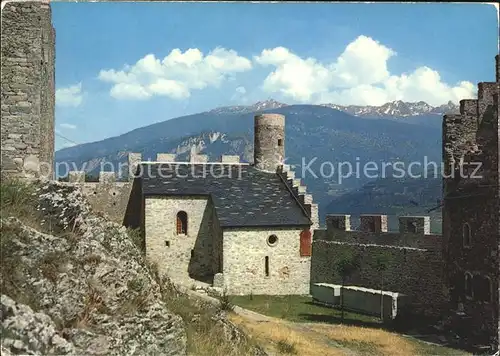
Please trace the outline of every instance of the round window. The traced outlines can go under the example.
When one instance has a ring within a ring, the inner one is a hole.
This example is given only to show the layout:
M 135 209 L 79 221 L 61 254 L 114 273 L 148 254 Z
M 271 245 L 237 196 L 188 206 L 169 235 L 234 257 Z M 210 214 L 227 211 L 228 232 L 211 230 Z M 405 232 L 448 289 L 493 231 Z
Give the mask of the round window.
M 269 236 L 267 241 L 270 246 L 274 246 L 276 245 L 278 241 L 278 237 L 274 234 Z

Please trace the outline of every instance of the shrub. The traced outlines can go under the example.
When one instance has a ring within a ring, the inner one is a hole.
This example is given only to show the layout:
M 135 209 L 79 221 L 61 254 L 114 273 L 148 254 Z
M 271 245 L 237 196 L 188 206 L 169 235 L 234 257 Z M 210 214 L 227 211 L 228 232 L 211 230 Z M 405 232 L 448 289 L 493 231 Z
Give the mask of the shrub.
M 2 180 L 0 186 L 0 207 L 2 216 L 15 216 L 19 218 L 32 217 L 36 209 L 36 188 L 33 184 L 26 183 L 16 179 L 9 178 Z
M 128 237 L 129 236 L 133 242 L 141 251 L 145 251 L 145 242 L 143 234 L 141 229 L 139 228 L 135 229 L 129 228 L 127 230 Z
M 227 294 L 225 290 L 224 290 L 222 294 L 219 298 L 219 302 L 220 302 L 219 306 L 221 310 L 226 311 L 233 311 L 234 309 L 234 305 L 231 301 L 230 297 Z
M 296 351 L 295 345 L 285 340 L 279 340 L 277 344 L 277 348 L 280 353 L 285 354 L 297 354 L 297 349 Z

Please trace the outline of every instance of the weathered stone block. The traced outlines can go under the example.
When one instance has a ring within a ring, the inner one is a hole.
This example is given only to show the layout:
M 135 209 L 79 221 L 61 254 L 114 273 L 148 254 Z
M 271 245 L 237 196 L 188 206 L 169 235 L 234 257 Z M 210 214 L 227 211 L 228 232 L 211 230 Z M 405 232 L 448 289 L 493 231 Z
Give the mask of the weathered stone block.
M 240 161 L 240 157 L 237 155 L 222 155 L 221 158 L 221 162 L 224 163 L 239 163 Z
M 191 154 L 190 157 L 190 162 L 193 163 L 207 163 L 208 161 L 208 157 L 207 155 Z
M 140 153 L 129 153 L 128 156 L 129 179 L 130 180 L 131 180 L 135 177 L 138 165 L 142 160 L 142 154 Z
M 361 231 L 368 232 L 387 232 L 387 215 L 372 215 L 364 214 L 360 215 Z
M 403 216 L 398 218 L 399 220 L 399 233 L 408 233 L 423 234 L 428 235 L 431 233 L 430 228 L 430 216 Z
M 176 156 L 175 154 L 163 153 L 157 153 L 156 161 L 159 162 L 175 162 Z
M 68 181 L 71 183 L 84 183 L 85 181 L 85 171 L 70 171 L 68 174 Z
M 114 183 L 116 180 L 116 176 L 115 172 L 106 172 L 103 171 L 99 172 L 99 182 L 103 184 L 105 184 Z
M 349 231 L 351 230 L 351 225 L 350 221 L 351 215 L 333 214 L 329 214 L 327 215 L 326 216 L 326 221 L 327 231 L 333 233 L 335 229 L 336 230 Z

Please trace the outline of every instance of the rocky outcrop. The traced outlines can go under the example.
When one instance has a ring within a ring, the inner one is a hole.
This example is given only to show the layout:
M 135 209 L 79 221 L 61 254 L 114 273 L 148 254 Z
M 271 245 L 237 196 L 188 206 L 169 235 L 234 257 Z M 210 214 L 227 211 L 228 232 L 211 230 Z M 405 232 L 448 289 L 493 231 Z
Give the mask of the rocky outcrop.
M 50 317 L 46 314 L 41 312 L 35 313 L 30 307 L 23 304 L 19 304 L 7 296 L 1 295 L 1 301 L 2 339 L 2 355 L 9 354 L 10 352 L 26 354 L 70 354 L 76 351 L 74 345 L 63 338 L 58 334 L 54 323 Z
M 25 225 L 16 218 L 2 219 L 2 254 L 1 271 L 2 287 L 1 308 L 2 330 L 2 354 L 63 354 L 124 355 L 145 354 L 186 355 L 186 333 L 182 319 L 169 311 L 163 300 L 160 287 L 151 268 L 145 263 L 142 255 L 124 228 L 92 214 L 79 189 L 67 183 L 43 182 L 38 192 L 39 209 L 47 234 Z

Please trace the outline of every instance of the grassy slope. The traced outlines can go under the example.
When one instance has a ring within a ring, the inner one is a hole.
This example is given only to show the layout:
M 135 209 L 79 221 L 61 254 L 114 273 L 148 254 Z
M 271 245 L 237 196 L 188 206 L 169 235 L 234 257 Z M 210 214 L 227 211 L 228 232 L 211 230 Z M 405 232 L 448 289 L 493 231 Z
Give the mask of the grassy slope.
M 427 343 L 382 329 L 379 319 L 346 312 L 344 324 L 340 324 L 340 311 L 338 310 L 313 304 L 310 297 L 302 296 L 234 296 L 230 300 L 235 304 L 262 314 L 280 318 L 265 323 L 253 322 L 240 317 L 235 317 L 235 322 L 242 326 L 257 338 L 258 342 L 278 352 L 281 344 L 287 344 L 299 355 L 409 355 L 445 355 L 456 356 L 469 354 L 462 351 Z
M 26 287 L 18 287 L 29 285 L 23 282 L 31 275 L 38 272 L 26 270 L 23 264 L 9 257 L 9 249 L 16 247 L 10 241 L 20 236 L 19 232 L 3 223 L 4 218 L 16 217 L 24 224 L 42 232 L 66 238 L 76 237 L 71 232 L 62 230 L 54 230 L 55 224 L 50 224 L 44 216 L 36 209 L 37 203 L 36 186 L 13 180 L 3 179 L 0 186 L 0 248 L 1 252 L 0 267 L 1 291 L 18 302 L 28 305 L 36 311 L 40 310 L 35 294 Z M 162 286 L 163 297 L 170 311 L 182 317 L 185 323 L 188 340 L 188 355 L 205 356 L 248 355 L 255 345 L 249 340 L 241 342 L 235 347 L 235 343 L 227 338 L 224 330 L 214 319 L 220 310 L 212 305 L 199 302 L 178 291 L 174 285 L 165 280 L 161 280 L 154 266 L 149 266 L 151 272 Z M 52 267 L 58 260 L 58 256 L 51 256 L 47 253 L 45 267 Z M 129 236 L 137 243 L 138 236 L 135 231 L 129 231 Z M 46 273 L 48 269 L 41 266 L 42 273 Z M 43 217 L 47 223 L 41 224 Z M 134 304 L 128 307 L 133 308 Z

